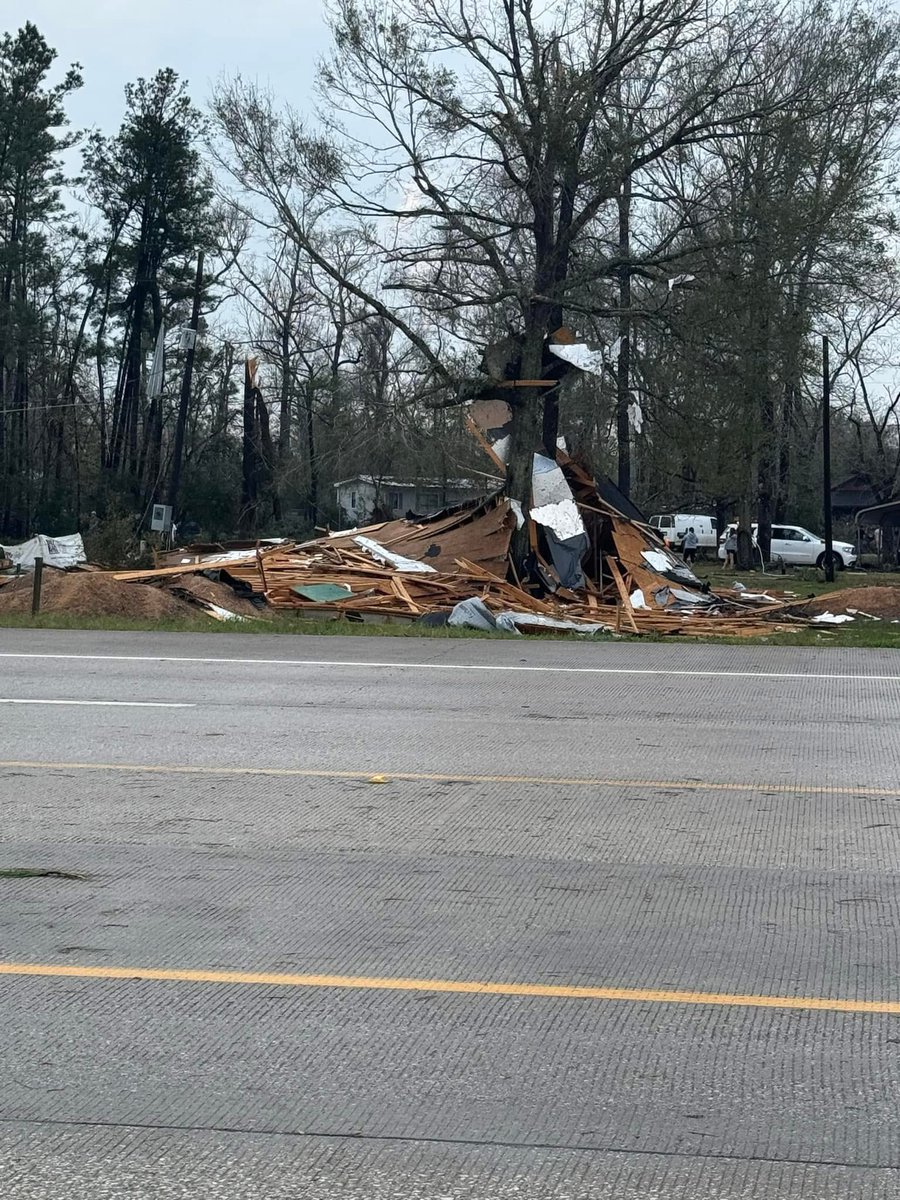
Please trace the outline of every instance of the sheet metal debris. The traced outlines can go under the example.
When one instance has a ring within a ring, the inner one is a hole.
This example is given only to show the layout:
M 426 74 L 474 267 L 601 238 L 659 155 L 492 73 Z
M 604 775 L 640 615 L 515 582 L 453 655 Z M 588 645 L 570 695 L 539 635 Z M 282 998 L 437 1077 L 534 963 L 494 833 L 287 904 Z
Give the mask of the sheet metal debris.
M 364 536 L 355 536 L 353 539 L 356 544 L 368 552 L 376 561 L 393 567 L 400 572 L 411 573 L 436 573 L 435 568 L 423 562 L 408 558 L 403 555 L 389 551 L 377 542 Z
M 530 509 L 530 515 L 534 521 L 549 528 L 562 541 L 584 534 L 584 525 L 577 507 L 573 499 L 569 499 L 555 503 L 551 503 Z

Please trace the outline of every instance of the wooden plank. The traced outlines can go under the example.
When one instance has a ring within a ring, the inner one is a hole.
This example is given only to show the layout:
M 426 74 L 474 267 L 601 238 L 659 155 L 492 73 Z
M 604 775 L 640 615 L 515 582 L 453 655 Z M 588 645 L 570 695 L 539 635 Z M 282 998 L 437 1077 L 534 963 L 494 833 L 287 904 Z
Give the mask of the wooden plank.
M 249 559 L 239 560 L 217 560 L 210 562 L 181 564 L 172 567 L 113 572 L 111 577 L 118 581 L 138 581 L 172 577 L 179 575 L 196 573 L 201 571 L 227 569 L 233 573 L 239 569 L 245 570 L 249 567 L 255 574 L 256 568 L 254 552 L 249 552 Z
M 518 380 L 504 380 L 495 384 L 496 388 L 505 389 L 544 387 L 549 388 L 558 386 L 560 381 L 557 379 L 522 379 Z
M 482 448 L 500 472 L 505 475 L 506 469 L 506 465 L 495 452 L 490 444 L 470 414 L 467 414 L 465 421 L 466 427 L 469 433 L 478 441 Z
M 549 341 L 556 344 L 567 345 L 576 344 L 577 339 L 573 331 L 568 327 L 563 325 L 551 333 L 549 337 Z
M 266 574 L 263 564 L 263 556 L 258 546 L 257 548 L 256 554 L 257 558 L 257 564 L 262 582 L 263 592 L 267 591 L 268 589 Z
M 608 555 L 606 562 L 618 590 L 626 620 L 634 633 L 639 632 L 634 616 L 634 612 L 625 583 L 618 565 L 613 557 Z
M 403 582 L 398 576 L 394 575 L 390 581 L 392 589 L 397 596 L 406 603 L 411 611 L 416 614 L 420 614 L 422 610 L 411 598 Z

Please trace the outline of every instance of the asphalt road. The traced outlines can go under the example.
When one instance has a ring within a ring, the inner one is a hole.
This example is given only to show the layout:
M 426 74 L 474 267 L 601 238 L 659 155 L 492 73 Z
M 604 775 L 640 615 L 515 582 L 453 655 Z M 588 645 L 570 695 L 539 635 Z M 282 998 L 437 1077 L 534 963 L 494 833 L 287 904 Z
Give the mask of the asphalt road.
M 895 1200 L 900 1193 L 900 852 L 900 657 L 889 651 L 355 638 L 156 635 L 0 629 L 0 1193 L 18 1200 L 197 1197 L 290 1200 L 563 1200 Z M 9 868 L 64 871 L 78 878 L 12 877 Z

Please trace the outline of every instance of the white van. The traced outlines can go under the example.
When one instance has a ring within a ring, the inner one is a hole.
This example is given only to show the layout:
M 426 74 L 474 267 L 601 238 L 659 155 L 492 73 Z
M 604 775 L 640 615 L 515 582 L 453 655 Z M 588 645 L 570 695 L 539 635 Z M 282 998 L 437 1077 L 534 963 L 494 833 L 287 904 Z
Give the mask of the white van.
M 651 516 L 649 524 L 657 530 L 668 546 L 680 551 L 682 547 L 684 538 L 691 527 L 697 536 L 701 550 L 706 549 L 715 550 L 718 543 L 716 518 L 702 514 L 680 514 L 659 514 Z

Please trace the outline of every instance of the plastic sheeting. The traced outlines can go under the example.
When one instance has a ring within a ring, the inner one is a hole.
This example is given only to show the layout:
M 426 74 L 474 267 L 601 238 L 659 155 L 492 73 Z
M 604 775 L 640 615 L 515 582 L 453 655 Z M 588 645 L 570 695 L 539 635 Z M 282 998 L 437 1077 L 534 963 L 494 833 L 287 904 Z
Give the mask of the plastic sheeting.
M 665 586 L 656 589 L 652 592 L 655 603 L 662 608 L 668 607 L 680 611 L 688 611 L 697 607 L 709 607 L 714 604 L 714 599 L 707 594 L 699 594 L 682 590 L 675 587 Z
M 36 557 L 41 557 L 46 565 L 57 568 L 64 569 L 86 562 L 86 556 L 81 535 L 77 533 L 56 538 L 39 535 L 22 544 L 3 547 L 6 555 L 13 564 L 24 570 L 33 570 Z
M 567 539 L 559 539 L 551 529 L 547 528 L 547 539 L 554 568 L 563 587 L 575 590 L 585 587 L 585 579 L 581 564 L 590 544 L 586 532 Z
M 597 633 L 613 633 L 611 626 L 599 623 L 588 623 L 554 618 L 538 614 L 507 611 L 497 614 L 497 628 L 512 628 L 519 632 L 521 627 L 537 627 L 564 632 L 571 632 L 583 636 L 590 636 Z
M 601 632 L 613 632 L 609 626 L 597 623 L 585 623 L 553 618 L 538 614 L 512 611 L 504 611 L 495 615 L 477 596 L 455 604 L 447 620 L 448 625 L 486 631 L 521 632 L 520 626 L 537 627 L 588 636 Z
M 604 347 L 583 343 L 564 344 L 554 343 L 548 347 L 555 356 L 584 372 L 597 376 L 603 376 L 605 364 L 612 361 L 617 355 L 621 344 L 621 337 Z
M 550 344 L 549 349 L 555 356 L 585 372 L 599 376 L 603 375 L 605 360 L 603 348 L 592 348 L 586 343 L 576 343 L 574 344 Z
M 497 622 L 491 610 L 476 596 L 458 603 L 454 606 L 447 620 L 448 625 L 456 627 L 462 627 L 485 631 L 493 631 L 497 629 Z

